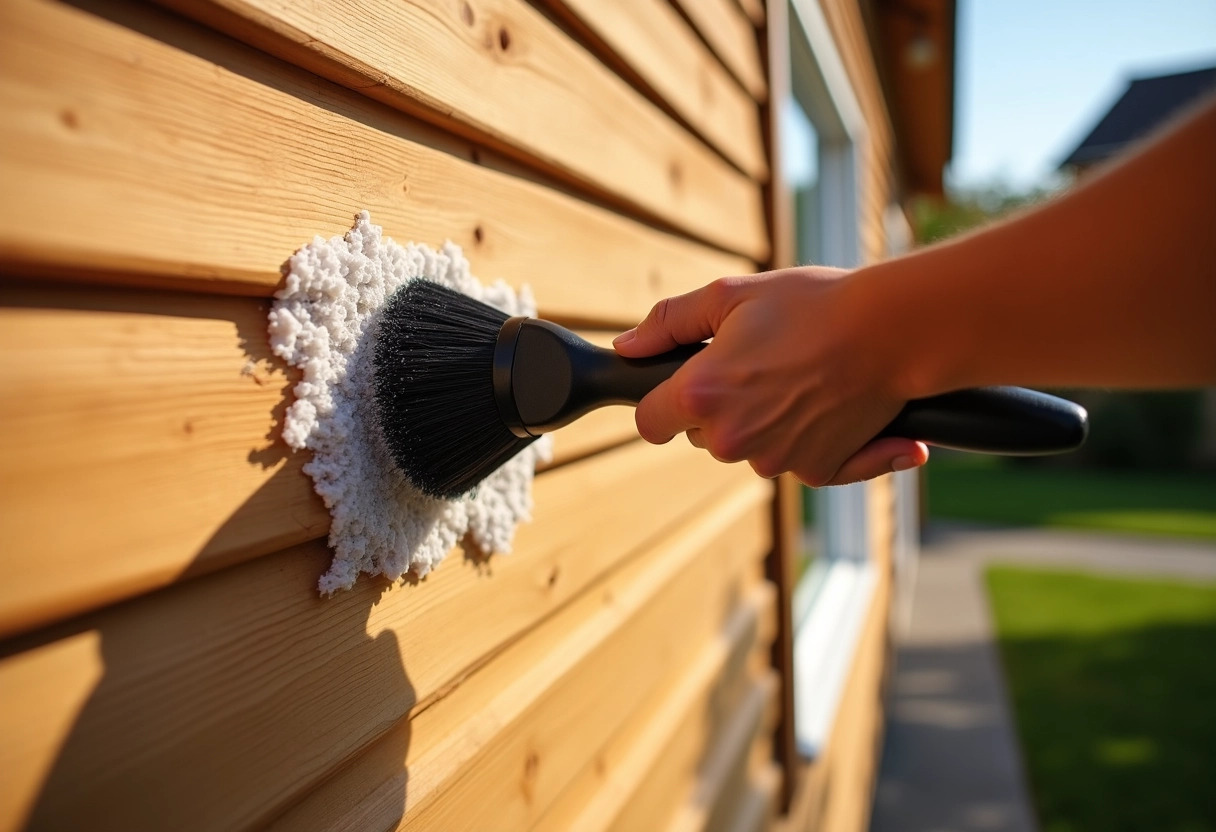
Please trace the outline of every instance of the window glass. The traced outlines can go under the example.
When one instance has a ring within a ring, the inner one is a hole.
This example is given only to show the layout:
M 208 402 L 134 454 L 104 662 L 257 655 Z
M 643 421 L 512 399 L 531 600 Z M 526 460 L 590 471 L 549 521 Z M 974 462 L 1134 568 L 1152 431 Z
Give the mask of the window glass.
M 782 161 L 783 175 L 793 197 L 796 235 L 796 256 L 798 264 L 822 263 L 820 190 L 819 183 L 819 137 L 808 114 L 794 98 L 788 97 L 784 102 L 781 113 L 781 128 L 783 132 Z
M 794 97 L 786 97 L 781 108 L 780 127 L 782 134 L 782 175 L 794 200 L 793 212 L 796 237 L 796 256 L 798 264 L 807 264 L 819 261 L 822 256 L 820 242 L 819 136 L 808 114 Z M 802 492 L 803 518 L 802 540 L 795 561 L 796 582 L 801 582 L 811 574 L 811 568 L 817 549 L 818 536 L 815 529 L 815 496 L 812 490 L 804 488 Z

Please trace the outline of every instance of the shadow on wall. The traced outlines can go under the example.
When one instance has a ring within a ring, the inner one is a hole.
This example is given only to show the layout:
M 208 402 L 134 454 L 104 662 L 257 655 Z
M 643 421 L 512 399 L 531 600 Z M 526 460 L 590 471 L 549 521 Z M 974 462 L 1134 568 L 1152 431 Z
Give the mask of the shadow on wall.
M 404 816 L 408 788 L 409 714 L 418 702 L 396 633 L 374 612 L 387 593 L 417 590 L 364 576 L 352 591 L 319 598 L 316 583 L 332 556 L 323 538 L 329 518 L 299 468 L 305 454 L 291 456 L 278 434 L 290 394 L 290 379 L 274 374 L 283 396 L 265 416 L 271 427 L 264 447 L 234 450 L 245 465 L 275 472 L 220 525 L 167 587 L 4 643 L 3 657 L 24 653 L 71 676 L 49 701 L 34 708 L 48 720 L 63 719 L 63 726 L 36 726 L 41 736 L 62 737 L 24 820 L 31 830 L 241 829 L 255 827 L 314 828 L 328 811 L 338 818 L 356 807 L 385 829 Z M 305 796 L 358 754 L 376 754 L 376 781 L 347 784 L 308 816 L 298 814 Z M 250 364 L 276 365 L 267 348 L 264 304 L 259 314 L 233 317 L 234 333 Z M 295 545 L 278 552 L 282 540 L 250 531 L 285 512 Z M 113 296 L 130 300 L 130 312 L 146 311 L 150 292 Z M 173 314 L 189 315 L 190 294 L 173 295 Z M 284 494 L 297 495 L 307 503 L 284 505 Z M 73 656 L 56 664 L 54 653 Z M 170 503 L 164 510 L 187 510 Z
M 227 598 L 236 587 L 223 573 L 171 588 L 89 617 L 76 628 L 54 628 L 37 639 L 42 643 L 75 637 L 87 628 L 98 635 L 103 674 L 69 729 L 30 816 L 29 829 L 232 829 L 270 822 L 331 771 L 337 748 L 357 749 L 375 740 L 367 732 L 349 733 L 353 727 L 371 725 L 382 730 L 410 711 L 416 697 L 402 662 L 396 636 L 390 630 L 371 637 L 366 622 L 384 582 L 367 581 L 357 590 L 330 601 L 317 598 L 314 578 L 327 563 L 317 552 L 295 552 L 315 568 L 286 570 L 267 564 L 291 582 L 271 596 L 278 604 L 262 606 Z M 407 784 L 408 720 L 385 734 L 385 752 L 399 763 L 376 792 L 377 809 L 400 818 L 404 812 Z M 226 617 L 229 606 L 239 609 L 236 617 Z M 329 654 L 331 659 L 319 664 L 315 657 Z

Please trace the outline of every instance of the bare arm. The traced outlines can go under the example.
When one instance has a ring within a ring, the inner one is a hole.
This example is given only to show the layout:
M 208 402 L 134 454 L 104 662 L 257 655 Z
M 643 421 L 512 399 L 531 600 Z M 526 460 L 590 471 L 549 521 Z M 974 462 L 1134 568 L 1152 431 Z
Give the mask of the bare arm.
M 651 442 L 666 442 L 679 432 L 723 461 L 747 460 L 764 477 L 790 470 L 811 486 L 849 482 L 924 463 L 926 447 L 900 438 L 869 442 L 908 399 L 984 384 L 1172 387 L 1216 384 L 1216 100 L 1115 167 L 1055 201 L 969 236 L 851 273 L 811 267 L 719 280 L 691 293 L 662 301 L 637 328 L 617 338 L 618 352 L 643 357 L 713 336 L 715 341 L 639 404 L 636 416 L 639 433 Z
M 875 318 L 874 331 L 887 333 L 886 350 L 912 349 L 915 360 L 905 367 L 900 390 L 909 398 L 987 383 L 1155 388 L 1216 384 L 1216 104 L 1216 100 L 1129 158 L 1059 198 L 1004 223 L 857 273 L 852 290 Z

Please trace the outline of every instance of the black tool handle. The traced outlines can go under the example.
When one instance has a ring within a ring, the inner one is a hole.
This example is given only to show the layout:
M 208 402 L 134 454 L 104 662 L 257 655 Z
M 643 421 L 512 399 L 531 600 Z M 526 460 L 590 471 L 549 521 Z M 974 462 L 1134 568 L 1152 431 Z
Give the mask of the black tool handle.
M 1088 425 L 1086 410 L 1073 402 L 1038 391 L 1015 387 L 989 387 L 963 390 L 908 402 L 900 413 L 878 436 L 916 439 L 932 445 L 972 452 L 1013 456 L 1047 455 L 1075 450 L 1085 441 Z M 598 361 L 589 361 L 585 366 L 587 389 L 601 396 L 611 396 L 616 403 L 636 403 L 705 346 L 697 343 L 647 359 L 625 359 L 606 349 Z
M 682 365 L 708 345 L 703 343 L 680 346 L 668 352 L 644 358 L 624 358 L 611 349 L 596 348 L 596 356 L 579 367 L 576 372 L 589 394 L 593 394 L 605 403 L 620 404 L 636 404 L 657 386 L 671 377 Z
M 1070 401 L 1041 392 L 1019 387 L 987 387 L 962 390 L 932 397 L 910 401 L 879 436 L 915 439 L 938 446 L 973 452 L 1017 456 L 1043 455 L 1071 451 L 1083 444 L 1089 429 L 1086 409 Z
M 708 345 L 702 344 L 685 345 L 657 356 L 635 359 L 622 357 L 613 350 L 596 347 L 566 329 L 548 321 L 524 320 L 509 363 L 513 401 L 526 435 L 536 435 L 558 429 L 596 408 L 612 404 L 635 404 Z M 990 387 L 964 390 L 909 402 L 878 437 L 900 437 L 966 451 L 1006 455 L 1039 455 L 1065 452 L 1081 446 L 1087 434 L 1086 410 L 1072 402 L 1037 391 L 1013 387 Z

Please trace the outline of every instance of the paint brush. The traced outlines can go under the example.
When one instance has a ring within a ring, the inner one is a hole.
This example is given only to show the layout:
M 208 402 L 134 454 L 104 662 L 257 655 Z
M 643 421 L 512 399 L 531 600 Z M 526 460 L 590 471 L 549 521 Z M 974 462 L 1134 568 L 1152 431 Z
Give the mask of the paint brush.
M 539 436 L 565 426 L 595 408 L 616 404 L 636 404 L 707 344 L 686 345 L 652 358 L 630 359 L 594 345 L 565 328 L 545 320 L 511 315 L 432 281 L 413 280 L 395 294 L 381 312 L 374 350 L 375 394 L 378 421 L 394 462 L 413 484 L 428 495 L 451 499 L 466 493 Z M 1043 455 L 1074 450 L 1087 434 L 1087 412 L 1074 403 L 1041 392 L 1013 387 L 974 388 L 909 402 L 879 436 L 896 436 L 966 451 L 1007 455 Z

